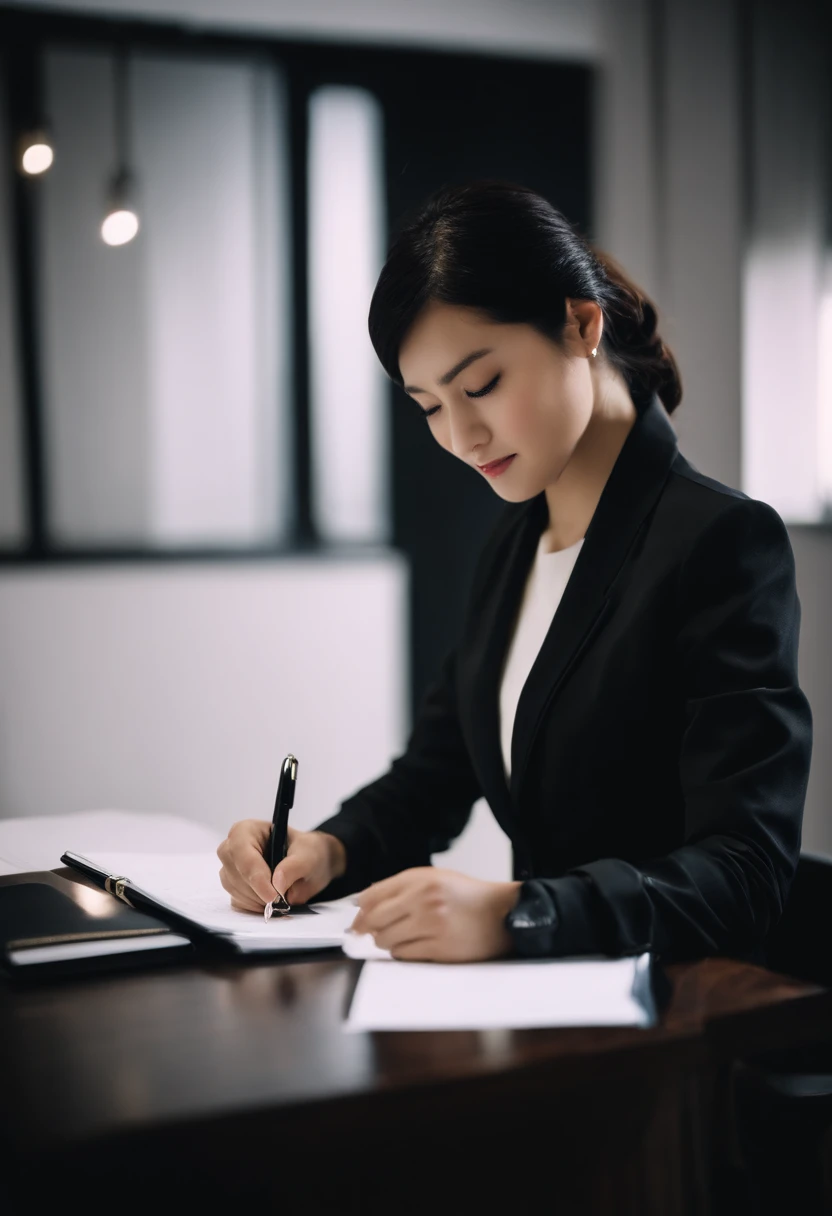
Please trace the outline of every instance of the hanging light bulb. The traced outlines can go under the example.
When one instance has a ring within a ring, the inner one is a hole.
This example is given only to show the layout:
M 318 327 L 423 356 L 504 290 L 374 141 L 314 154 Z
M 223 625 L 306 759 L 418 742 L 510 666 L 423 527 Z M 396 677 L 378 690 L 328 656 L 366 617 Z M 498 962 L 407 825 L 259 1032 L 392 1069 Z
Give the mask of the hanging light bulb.
M 101 225 L 101 236 L 105 243 L 111 246 L 125 245 L 134 239 L 141 227 L 135 200 L 135 183 L 132 175 L 127 167 L 129 163 L 129 128 L 127 60 L 125 49 L 120 49 L 113 59 L 114 81 L 114 105 L 115 147 L 118 168 L 110 184 L 107 211 Z
M 110 246 L 119 246 L 130 242 L 137 234 L 140 226 L 137 215 L 130 209 L 119 209 L 111 212 L 107 215 L 102 223 L 101 230 L 102 239 Z
M 128 243 L 137 235 L 140 225 L 138 213 L 133 196 L 132 180 L 129 174 L 122 170 L 115 177 L 111 185 L 108 209 L 101 226 L 101 236 L 105 243 L 111 246 L 118 246 Z
M 25 133 L 21 138 L 19 144 L 19 167 L 26 174 L 30 176 L 40 175 L 50 168 L 54 160 L 54 151 L 48 130 L 42 125 Z
M 20 105 L 15 122 L 16 134 L 16 167 L 26 177 L 40 176 L 50 168 L 54 160 L 54 147 L 49 120 L 43 108 L 45 94 L 43 72 L 42 47 L 33 41 L 24 40 L 15 49 L 13 57 L 15 62 L 8 67 L 16 76 L 15 92 L 18 96 Z

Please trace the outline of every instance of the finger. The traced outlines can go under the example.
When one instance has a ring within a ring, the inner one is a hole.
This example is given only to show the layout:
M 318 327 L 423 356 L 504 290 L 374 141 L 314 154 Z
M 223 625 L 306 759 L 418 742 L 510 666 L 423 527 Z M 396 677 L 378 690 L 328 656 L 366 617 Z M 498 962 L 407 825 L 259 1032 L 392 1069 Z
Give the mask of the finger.
M 418 918 L 412 915 L 406 915 L 384 929 L 372 934 L 375 943 L 379 948 L 391 950 L 404 942 L 426 936 L 424 926 L 419 924 Z
M 219 871 L 220 883 L 231 897 L 232 906 L 239 904 L 245 906 L 246 910 L 253 909 L 262 910 L 265 901 L 260 900 L 255 895 L 251 888 L 235 875 L 233 871 L 224 868 Z
M 219 874 L 221 884 L 231 897 L 231 906 L 248 911 L 262 911 L 263 904 L 257 898 L 248 886 L 234 876 L 234 872 L 223 868 Z
M 355 894 L 353 898 L 360 908 L 365 911 L 372 909 L 381 901 L 394 897 L 409 886 L 412 881 L 412 871 L 403 871 L 372 884 L 364 890 Z
M 311 879 L 303 878 L 292 883 L 285 893 L 285 897 L 290 904 L 304 904 L 316 894 L 319 888 Z
M 234 826 L 238 829 L 234 834 L 249 838 L 261 851 L 270 834 L 271 826 L 270 820 L 247 819 Z
M 236 822 L 229 831 L 227 839 L 221 843 L 218 849 L 218 854 L 225 860 L 223 853 L 227 852 L 232 860 L 249 845 L 253 845 L 262 854 L 269 836 L 271 825 L 269 821 L 249 819 Z
M 263 905 L 253 900 L 241 900 L 236 897 L 232 897 L 231 902 L 232 909 L 250 913 L 254 913 L 262 915 Z
M 386 899 L 368 909 L 361 906 L 353 924 L 355 931 L 361 933 L 375 933 L 384 929 L 409 914 L 412 910 L 412 900 L 407 898 L 403 893 L 392 898 Z
M 310 861 L 302 852 L 295 854 L 288 853 L 277 866 L 272 877 L 272 886 L 285 897 L 287 890 L 296 883 L 309 878 Z
M 394 959 L 404 961 L 440 961 L 435 940 L 426 936 L 408 941 L 401 942 L 389 950 Z
M 263 855 L 254 844 L 248 844 L 238 851 L 235 860 L 238 875 L 264 904 L 275 899 L 275 890 L 271 877 L 268 865 Z

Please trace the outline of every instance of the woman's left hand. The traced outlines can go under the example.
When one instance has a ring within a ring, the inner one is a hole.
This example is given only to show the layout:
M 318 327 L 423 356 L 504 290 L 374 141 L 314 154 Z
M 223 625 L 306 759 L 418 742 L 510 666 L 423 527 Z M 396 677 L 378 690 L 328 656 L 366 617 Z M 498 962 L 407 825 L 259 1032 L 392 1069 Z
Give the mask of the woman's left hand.
M 478 961 L 505 956 L 511 952 L 511 938 L 503 920 L 517 902 L 520 883 L 486 881 L 449 870 L 427 866 L 408 869 L 372 885 L 354 897 L 360 909 L 351 927 L 354 932 L 371 934 L 377 946 L 389 950 L 395 959 L 452 962 Z

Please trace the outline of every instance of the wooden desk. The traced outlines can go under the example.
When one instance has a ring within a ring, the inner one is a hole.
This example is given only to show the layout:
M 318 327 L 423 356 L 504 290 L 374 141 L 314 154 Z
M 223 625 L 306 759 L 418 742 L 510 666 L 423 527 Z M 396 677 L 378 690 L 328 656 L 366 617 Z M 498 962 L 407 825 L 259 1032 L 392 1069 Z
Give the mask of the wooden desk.
M 832 993 L 722 958 L 667 968 L 675 990 L 659 1027 L 517 1031 L 345 1034 L 340 1026 L 361 964 L 329 952 L 286 962 L 211 963 L 86 979 L 21 990 L 0 983 L 0 1180 L 12 1178 L 12 1197 L 29 1213 L 74 1193 L 120 1212 L 187 1205 L 189 1211 L 277 1212 L 297 1216 L 318 1213 L 498 1212 L 551 1195 L 549 1210 L 561 1216 L 614 1213 L 618 1216 L 696 1216 L 711 1212 L 709 1178 L 728 1124 L 721 1087 L 725 1068 L 738 1053 L 821 1038 L 832 1023 Z

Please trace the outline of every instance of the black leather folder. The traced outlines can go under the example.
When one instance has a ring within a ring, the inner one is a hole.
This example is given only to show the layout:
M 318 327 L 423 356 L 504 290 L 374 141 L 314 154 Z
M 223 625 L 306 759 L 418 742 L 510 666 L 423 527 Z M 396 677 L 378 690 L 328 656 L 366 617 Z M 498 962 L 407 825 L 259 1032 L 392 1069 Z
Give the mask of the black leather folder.
M 182 960 L 193 956 L 194 948 L 189 940 L 156 918 L 119 902 L 115 897 L 78 886 L 71 895 L 46 882 L 24 881 L 0 887 L 0 964 L 7 975 L 17 978 L 36 978 L 97 972 Z

